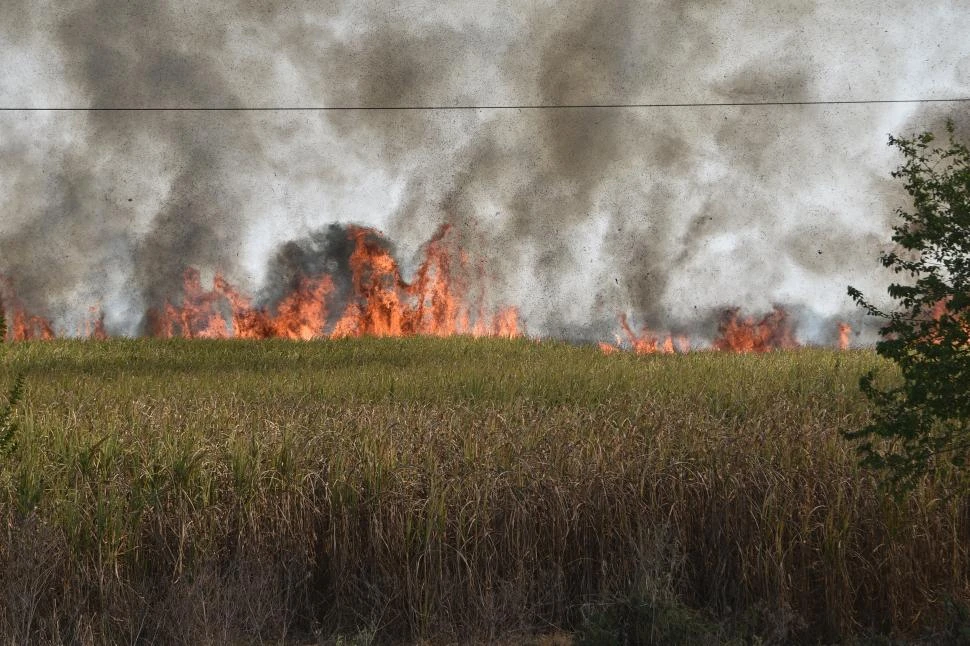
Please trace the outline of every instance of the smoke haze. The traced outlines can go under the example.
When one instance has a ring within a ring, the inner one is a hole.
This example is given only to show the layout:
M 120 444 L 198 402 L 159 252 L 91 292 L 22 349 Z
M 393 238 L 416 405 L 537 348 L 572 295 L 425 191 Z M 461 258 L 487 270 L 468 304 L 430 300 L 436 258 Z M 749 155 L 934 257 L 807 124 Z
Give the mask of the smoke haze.
M 844 288 L 851 283 L 873 297 L 884 292 L 888 277 L 877 269 L 877 255 L 888 240 L 894 208 L 906 202 L 888 174 L 898 162 L 886 145 L 887 133 L 908 134 L 956 119 L 961 138 L 970 133 L 966 104 L 881 105 L 438 111 L 0 111 L 0 268 L 26 305 L 67 330 L 94 304 L 103 307 L 110 332 L 134 335 L 143 330 L 145 309 L 179 295 L 183 269 L 195 265 L 209 278 L 215 271 L 271 302 L 299 270 L 339 269 L 348 256 L 331 225 L 357 223 L 379 227 L 396 245 L 406 269 L 441 222 L 454 224 L 470 252 L 487 263 L 491 299 L 520 306 L 529 332 L 570 337 L 610 336 L 621 312 L 637 325 L 702 333 L 717 309 L 736 304 L 755 315 L 780 302 L 794 311 L 806 338 L 828 340 L 828 320 L 856 316 Z M 258 108 L 536 105 L 935 98 L 970 95 L 970 52 L 963 30 L 970 8 L 954 1 L 927 8 L 911 2 L 771 2 L 751 11 L 750 3 L 697 1 L 295 2 L 244 0 L 218 2 L 95 0 L 65 4 L 6 0 L 0 7 L 0 108 Z

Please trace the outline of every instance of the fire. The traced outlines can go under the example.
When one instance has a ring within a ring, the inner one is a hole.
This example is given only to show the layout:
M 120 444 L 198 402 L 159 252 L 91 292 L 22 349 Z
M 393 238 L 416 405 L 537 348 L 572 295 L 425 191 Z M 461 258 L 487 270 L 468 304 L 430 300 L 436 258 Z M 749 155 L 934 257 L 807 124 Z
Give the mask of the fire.
M 326 299 L 334 289 L 332 279 L 326 275 L 313 278 L 301 277 L 296 288 L 285 296 L 277 306 L 275 317 L 264 308 L 253 308 L 250 299 L 235 289 L 222 277 L 217 275 L 214 280 L 215 291 L 222 295 L 228 302 L 231 310 L 231 331 L 236 338 L 257 339 L 274 337 L 292 339 L 307 340 L 324 336 L 324 327 L 327 317 Z
M 468 282 L 468 257 L 462 251 L 454 255 L 444 242 L 451 228 L 446 225 L 439 230 L 426 246 L 424 260 L 417 270 L 414 282 L 409 285 L 403 281 L 396 261 L 375 237 L 373 230 L 360 227 L 351 228 L 351 235 L 356 245 L 350 258 L 352 297 L 330 335 L 334 337 L 431 335 L 438 336 L 464 335 L 483 336 L 516 337 L 521 335 L 518 310 L 513 307 L 505 307 L 489 318 L 484 313 L 484 272 L 479 270 L 480 290 L 475 299 L 471 298 Z
M 493 336 L 507 338 L 513 338 L 523 335 L 519 328 L 519 316 L 518 309 L 512 306 L 508 306 L 501 309 L 494 317 L 491 332 L 486 334 L 478 333 L 477 336 Z
M 599 342 L 598 345 L 599 348 L 603 354 L 609 355 L 620 351 L 620 348 L 617 346 L 603 342 Z
M 467 284 L 467 256 L 462 252 L 453 253 L 446 242 L 450 229 L 447 225 L 439 230 L 426 246 L 423 260 L 412 283 L 405 282 L 396 261 L 376 230 L 351 226 L 349 234 L 355 246 L 350 256 L 350 293 L 340 315 L 331 324 L 329 300 L 337 290 L 330 275 L 300 277 L 298 285 L 281 299 L 273 311 L 257 306 L 221 276 L 216 276 L 211 290 L 202 289 L 199 271 L 191 267 L 184 273 L 182 304 L 167 303 L 149 313 L 149 332 L 154 337 L 223 338 L 231 337 L 252 339 L 275 338 L 302 339 L 372 336 L 453 335 L 516 337 L 521 335 L 518 310 L 513 307 L 504 307 L 491 317 L 485 315 L 484 292 L 481 285 L 474 300 Z
M 55 337 L 51 323 L 43 317 L 28 313 L 14 293 L 9 279 L 3 278 L 0 282 L 0 307 L 3 311 L 7 327 L 7 340 L 15 341 L 32 340 L 49 340 Z
M 949 315 L 948 306 L 953 297 L 947 297 L 936 302 L 925 315 L 934 321 L 939 321 L 945 316 Z M 960 326 L 967 339 L 963 346 L 970 345 L 970 317 L 965 309 L 952 314 L 959 324 L 961 316 L 962 322 Z M 940 343 L 943 337 L 937 332 L 930 336 L 934 343 Z
M 167 301 L 160 310 L 150 309 L 147 316 L 149 332 L 152 336 L 159 338 L 170 338 L 178 336 L 189 338 L 225 338 L 229 336 L 229 329 L 220 311 L 220 294 L 214 290 L 206 290 L 202 287 L 200 272 L 192 267 L 185 269 L 183 276 L 183 301 L 179 307 Z
M 108 338 L 104 321 L 104 314 L 99 307 L 93 306 L 89 308 L 89 317 L 85 320 L 79 333 L 80 337 L 88 338 L 94 340 L 104 340 Z
M 13 340 L 49 340 L 55 337 L 52 326 L 48 320 L 40 316 L 35 315 L 31 315 L 20 309 L 14 309 L 12 324 L 8 333 Z
M 722 313 L 718 328 L 718 335 L 711 344 L 710 349 L 737 353 L 762 352 L 799 347 L 788 312 L 777 305 L 774 310 L 761 318 L 741 317 L 739 308 L 729 308 Z M 621 345 L 625 345 L 636 354 L 675 353 L 686 353 L 692 350 L 691 341 L 685 335 L 657 334 L 645 328 L 638 334 L 633 331 L 625 314 L 621 314 L 619 320 L 624 339 L 618 336 L 616 344 L 598 343 L 600 351 L 608 355 L 621 351 Z M 839 349 L 848 349 L 850 342 L 851 327 L 845 323 L 838 323 Z
M 840 322 L 838 325 L 838 346 L 840 350 L 847 350 L 850 345 L 850 336 L 852 331 L 851 326 L 844 322 Z
M 203 286 L 201 271 L 191 266 L 184 271 L 180 299 L 166 301 L 146 311 L 146 333 L 157 338 L 261 339 L 276 338 L 299 340 L 372 336 L 429 336 L 518 337 L 524 335 L 517 307 L 508 306 L 487 312 L 487 278 L 483 263 L 473 265 L 467 253 L 460 248 L 450 225 L 443 225 L 425 245 L 422 259 L 411 282 L 407 282 L 380 232 L 363 226 L 347 227 L 352 251 L 346 260 L 350 276 L 312 275 L 296 276 L 291 288 L 272 305 L 260 305 L 217 273 L 210 288 Z M 761 352 L 799 347 L 788 312 L 779 307 L 761 318 L 741 316 L 738 307 L 723 311 L 716 338 L 709 345 L 703 340 L 698 347 L 731 352 Z M 625 313 L 619 317 L 620 333 L 614 343 L 598 342 L 599 350 L 608 355 L 628 349 L 637 355 L 685 353 L 692 351 L 692 342 L 686 335 L 655 332 L 646 327 L 635 333 Z M 0 306 L 7 315 L 9 340 L 54 339 L 54 328 L 46 318 L 28 313 L 15 296 L 9 280 L 0 277 Z M 77 333 L 89 339 L 107 339 L 103 311 L 93 306 Z M 850 346 L 851 326 L 838 323 L 838 347 L 844 350 Z M 937 318 L 946 313 L 943 301 L 934 307 L 931 315 Z
M 661 353 L 668 354 L 676 352 L 689 352 L 690 344 L 686 336 L 680 335 L 676 336 L 669 334 L 659 336 L 644 327 L 639 335 L 634 333 L 624 313 L 620 317 L 621 327 L 634 353 L 639 354 L 646 354 Z
M 751 318 L 741 318 L 737 308 L 726 310 L 723 315 L 719 327 L 719 336 L 713 343 L 714 349 L 738 352 L 764 352 L 777 349 L 788 349 L 800 346 L 794 336 L 788 313 L 780 307 L 775 307 L 773 311 L 758 320 Z

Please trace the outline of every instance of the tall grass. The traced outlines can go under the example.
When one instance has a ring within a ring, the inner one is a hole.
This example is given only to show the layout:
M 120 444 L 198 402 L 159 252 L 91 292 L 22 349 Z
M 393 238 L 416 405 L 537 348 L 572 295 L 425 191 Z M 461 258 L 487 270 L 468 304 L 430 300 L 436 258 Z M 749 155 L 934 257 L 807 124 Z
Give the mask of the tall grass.
M 733 638 L 773 642 L 846 640 L 870 633 L 911 637 L 937 632 L 949 606 L 959 608 L 970 599 L 968 500 L 946 473 L 935 474 L 901 502 L 883 495 L 839 434 L 866 421 L 866 403 L 856 390 L 859 374 L 873 367 L 892 375 L 873 353 L 809 350 L 763 355 L 602 356 L 596 349 L 518 340 L 417 339 L 314 342 L 134 341 L 20 343 L 10 347 L 1 378 L 26 371 L 29 395 L 18 409 L 19 441 L 0 466 L 0 633 L 10 643 L 215 643 L 264 641 L 304 643 L 345 634 L 385 640 L 488 641 L 533 631 L 573 630 L 579 639 L 624 634 L 629 642 Z M 623 607 L 644 615 L 646 624 L 627 634 L 609 625 Z

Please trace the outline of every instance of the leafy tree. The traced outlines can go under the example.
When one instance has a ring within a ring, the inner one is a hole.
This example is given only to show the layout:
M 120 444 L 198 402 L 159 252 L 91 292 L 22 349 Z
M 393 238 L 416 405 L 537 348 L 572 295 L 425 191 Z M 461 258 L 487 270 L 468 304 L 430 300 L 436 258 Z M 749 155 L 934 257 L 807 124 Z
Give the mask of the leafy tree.
M 901 222 L 893 228 L 894 250 L 881 255 L 882 264 L 907 279 L 889 285 L 888 294 L 897 303 L 894 311 L 884 312 L 867 301 L 859 290 L 849 286 L 848 294 L 870 314 L 885 320 L 876 351 L 897 364 L 903 381 L 890 387 L 878 383 L 872 372 L 862 378 L 860 387 L 874 405 L 872 421 L 860 431 L 845 434 L 851 439 L 859 439 L 863 465 L 882 470 L 891 489 L 902 492 L 912 487 L 924 473 L 948 463 L 966 474 L 970 452 L 970 150 L 955 140 L 952 122 L 947 124 L 948 145 L 936 148 L 931 132 L 910 139 L 890 137 L 889 143 L 902 153 L 906 161 L 891 174 L 902 181 L 913 202 L 912 210 L 897 209 Z

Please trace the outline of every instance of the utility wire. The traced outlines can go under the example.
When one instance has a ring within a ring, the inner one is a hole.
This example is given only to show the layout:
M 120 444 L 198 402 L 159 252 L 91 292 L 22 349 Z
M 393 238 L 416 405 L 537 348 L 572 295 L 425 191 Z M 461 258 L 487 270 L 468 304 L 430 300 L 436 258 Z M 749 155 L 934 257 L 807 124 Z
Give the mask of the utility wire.
M 962 98 L 837 100 L 765 101 L 690 102 L 581 104 L 504 104 L 482 105 L 431 105 L 401 106 L 342 106 L 196 107 L 0 107 L 0 111 L 7 112 L 49 111 L 54 112 L 257 112 L 310 111 L 460 111 L 483 110 L 564 110 L 587 109 L 643 109 L 666 108 L 702 108 L 758 106 L 771 107 L 794 106 L 872 105 L 887 104 L 969 103 L 970 97 Z

